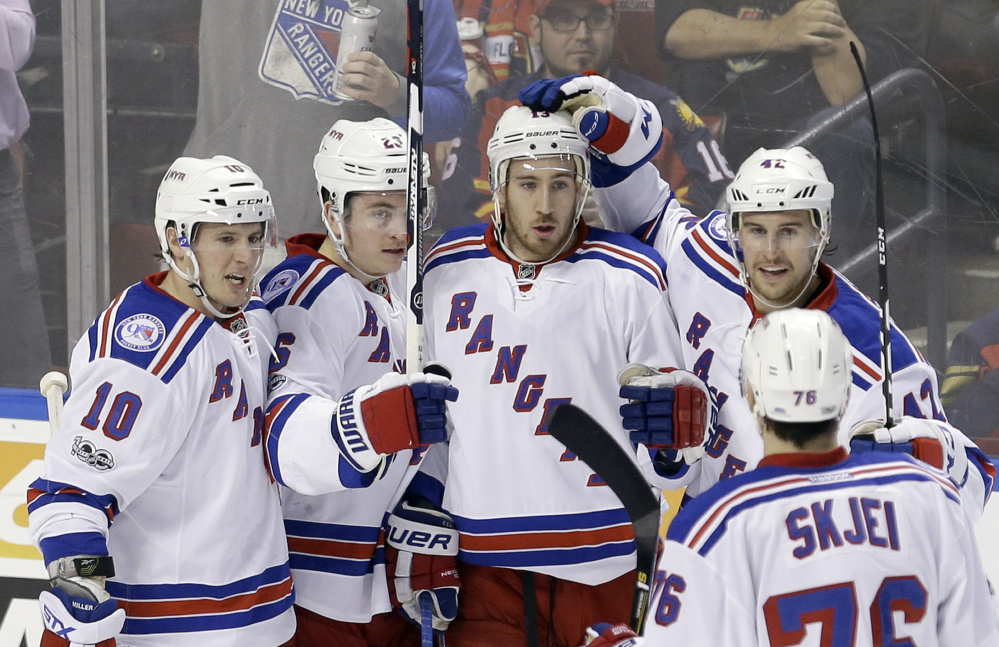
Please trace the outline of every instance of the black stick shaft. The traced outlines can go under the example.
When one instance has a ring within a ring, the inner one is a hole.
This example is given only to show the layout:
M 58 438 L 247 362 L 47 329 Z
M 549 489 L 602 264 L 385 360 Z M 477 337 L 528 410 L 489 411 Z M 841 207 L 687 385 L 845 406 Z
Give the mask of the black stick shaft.
M 891 346 L 886 235 L 885 212 L 883 187 L 881 147 L 877 120 L 873 97 L 864 65 L 855 42 L 851 41 L 850 48 L 860 73 L 866 94 L 871 116 L 875 148 L 875 209 L 878 249 L 878 276 L 879 280 L 878 301 L 881 310 L 880 327 L 880 335 L 882 362 L 882 368 L 884 376 L 882 387 L 885 404 L 885 426 L 890 428 L 893 424 L 892 412 L 893 408 Z
M 423 145 L 423 60 L 424 45 L 423 21 L 423 0 L 407 0 L 408 20 L 407 44 L 408 48 L 407 82 L 408 100 L 409 176 L 407 199 L 410 245 L 407 251 L 407 271 L 408 305 L 406 359 L 408 372 L 421 371 L 423 361 L 423 247 L 422 224 L 424 212 Z

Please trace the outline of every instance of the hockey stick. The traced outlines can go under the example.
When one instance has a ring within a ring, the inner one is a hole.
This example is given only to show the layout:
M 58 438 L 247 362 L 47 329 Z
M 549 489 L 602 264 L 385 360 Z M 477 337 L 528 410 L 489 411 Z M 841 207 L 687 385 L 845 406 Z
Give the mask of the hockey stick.
M 892 411 L 893 407 L 891 348 L 889 304 L 885 213 L 882 174 L 881 149 L 878 125 L 872 93 L 864 65 L 855 42 L 850 41 L 850 49 L 860 73 L 866 94 L 871 116 L 875 149 L 875 186 L 877 238 L 878 248 L 878 276 L 879 280 L 878 301 L 881 310 L 880 325 L 880 335 L 883 377 L 882 387 L 885 404 L 885 427 L 890 429 L 893 425 Z
M 654 572 L 660 522 L 660 508 L 658 500 L 652 493 L 650 484 L 642 474 L 634 460 L 601 425 L 584 411 L 572 404 L 558 406 L 548 424 L 549 432 L 590 467 L 611 489 L 624 505 L 634 528 L 637 555 L 636 578 L 630 624 L 635 633 L 641 635 L 650 595 L 650 586 Z
M 407 197 L 408 217 L 407 227 L 410 238 L 410 244 L 407 250 L 407 286 L 409 293 L 407 316 L 407 329 L 406 358 L 407 372 L 421 371 L 423 360 L 423 248 L 422 222 L 424 213 L 423 188 L 423 0 L 407 0 L 408 24 L 407 46 L 408 52 L 407 86 L 408 96 L 409 182 Z
M 409 179 L 407 197 L 408 218 L 407 225 L 410 242 L 407 252 L 407 286 L 409 293 L 406 328 L 406 371 L 410 373 L 423 370 L 423 220 L 424 213 L 423 160 L 423 65 L 424 38 L 423 31 L 423 0 L 407 0 L 407 50 L 408 54 L 407 79 L 409 166 Z M 431 594 L 426 593 L 420 596 L 421 620 L 421 647 L 434 647 Z
M 46 400 L 50 429 L 52 433 L 56 432 L 61 426 L 63 407 L 63 397 L 68 387 L 68 381 L 66 375 L 57 371 L 51 371 L 42 377 L 39 385 L 40 391 Z

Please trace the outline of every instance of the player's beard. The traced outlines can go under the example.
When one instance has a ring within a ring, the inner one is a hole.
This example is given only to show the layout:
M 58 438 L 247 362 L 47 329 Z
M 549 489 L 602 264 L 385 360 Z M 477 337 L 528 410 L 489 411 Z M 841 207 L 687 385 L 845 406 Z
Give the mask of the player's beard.
M 810 259 L 802 258 L 792 261 L 783 256 L 772 261 L 762 260 L 758 262 L 750 269 L 749 284 L 753 293 L 764 300 L 769 304 L 778 307 L 788 307 L 807 291 L 805 287 L 812 277 L 812 264 Z M 777 265 L 785 269 L 785 274 L 777 281 L 764 280 L 764 274 L 761 268 L 769 265 Z

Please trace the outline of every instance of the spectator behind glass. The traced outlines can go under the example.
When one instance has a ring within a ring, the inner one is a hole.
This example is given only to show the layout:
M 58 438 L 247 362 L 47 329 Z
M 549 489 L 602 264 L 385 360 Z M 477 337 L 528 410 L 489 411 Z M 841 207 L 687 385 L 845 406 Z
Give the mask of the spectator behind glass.
M 498 80 L 503 81 L 510 77 L 531 72 L 537 67 L 537 56 L 530 40 L 529 18 L 534 12 L 535 0 L 454 0 L 454 8 L 458 19 L 470 18 L 476 20 L 482 27 L 484 33 L 478 46 L 494 71 Z
M 861 78 L 849 49 L 849 41 L 856 41 L 872 85 L 896 70 L 909 66 L 924 52 L 928 31 L 929 10 L 927 0 L 757 0 L 748 5 L 741 0 L 656 0 L 656 17 L 660 54 L 671 66 L 674 89 L 690 101 L 695 110 L 710 108 L 726 112 L 725 155 L 738 165 L 758 148 L 777 148 L 816 121 L 815 113 L 845 103 L 864 91 Z M 842 262 L 873 239 L 873 150 L 871 122 L 863 117 L 835 133 L 827 134 L 809 143 L 809 149 L 824 163 L 835 186 L 850 188 L 837 193 L 833 206 L 832 244 L 840 249 L 836 259 Z
M 733 177 L 716 143 L 707 128 L 680 97 L 666 88 L 618 68 L 612 60 L 617 29 L 617 12 L 614 0 L 538 0 L 537 11 L 529 20 L 532 35 L 539 43 L 544 65 L 536 72 L 511 78 L 480 93 L 452 153 L 457 163 L 452 176 L 446 177 L 438 223 L 441 228 L 474 222 L 474 218 L 487 219 L 493 208 L 488 176 L 488 163 L 484 154 L 486 143 L 502 113 L 511 105 L 519 105 L 518 94 L 522 88 L 539 79 L 563 77 L 592 69 L 609 78 L 626 90 L 654 102 L 662 115 L 664 144 L 652 161 L 674 189 L 679 200 L 696 213 L 705 214 L 711 210 L 725 186 Z M 585 216 L 589 224 L 598 224 L 596 204 L 590 199 Z
M 955 336 L 950 348 L 946 373 L 941 386 L 941 398 L 949 419 L 971 437 L 976 439 L 983 450 L 991 455 L 999 454 L 999 371 L 995 370 L 999 367 L 999 308 L 989 313 Z
M 348 5 L 340 0 L 289 3 L 277 0 L 214 0 L 203 3 L 200 39 L 200 81 L 197 122 L 184 154 L 198 156 L 221 153 L 240 158 L 268 179 L 276 211 L 281 215 L 281 238 L 315 230 L 321 220 L 316 201 L 316 185 L 311 165 L 316 145 L 330 124 L 341 118 L 362 121 L 382 116 L 406 126 L 407 105 L 405 88 L 407 12 L 404 0 L 370 0 L 369 6 L 380 9 L 375 43 L 371 51 L 352 54 L 344 68 L 347 94 L 356 100 L 343 101 L 332 94 L 329 79 L 335 67 L 342 22 Z M 469 99 L 464 87 L 466 72 L 450 0 L 426 0 L 424 10 L 425 57 L 424 64 L 425 144 L 454 138 L 468 113 Z
M 25 64 L 31 55 L 35 37 L 35 18 L 28 0 L 0 0 L 0 263 L 0 305 L 0 337 L 0 386 L 36 387 L 41 376 L 51 368 L 50 350 L 39 285 L 39 277 L 22 190 L 25 173 L 25 152 L 20 140 L 29 127 L 29 113 L 14 73 Z

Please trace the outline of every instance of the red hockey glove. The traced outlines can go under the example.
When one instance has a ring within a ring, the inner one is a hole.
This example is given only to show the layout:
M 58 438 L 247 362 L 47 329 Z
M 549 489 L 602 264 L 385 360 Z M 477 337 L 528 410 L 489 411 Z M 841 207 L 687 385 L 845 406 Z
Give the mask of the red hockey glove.
M 446 403 L 457 399 L 458 391 L 445 376 L 421 373 L 407 374 L 388 373 L 372 384 L 360 387 L 346 394 L 340 399 L 331 429 L 333 437 L 344 457 L 359 471 L 368 472 L 378 467 L 384 455 L 448 440 L 448 425 Z
M 705 383 L 692 373 L 677 369 L 668 369 L 664 372 L 639 364 L 629 364 L 620 372 L 619 381 L 622 385 L 619 394 L 631 402 L 620 407 L 624 428 L 630 431 L 631 442 L 643 444 L 652 449 L 675 449 L 681 451 L 687 464 L 691 464 L 703 457 L 703 446 L 716 421 L 717 409 Z

